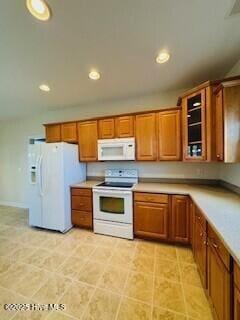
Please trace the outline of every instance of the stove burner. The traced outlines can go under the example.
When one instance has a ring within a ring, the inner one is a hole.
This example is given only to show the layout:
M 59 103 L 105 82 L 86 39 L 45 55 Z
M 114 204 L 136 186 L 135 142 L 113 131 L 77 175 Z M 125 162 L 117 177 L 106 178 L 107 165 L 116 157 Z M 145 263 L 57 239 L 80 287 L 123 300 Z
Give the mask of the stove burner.
M 129 188 L 133 187 L 134 184 L 133 183 L 121 182 L 104 182 L 102 183 L 97 185 L 97 186 L 106 187 L 114 187 Z

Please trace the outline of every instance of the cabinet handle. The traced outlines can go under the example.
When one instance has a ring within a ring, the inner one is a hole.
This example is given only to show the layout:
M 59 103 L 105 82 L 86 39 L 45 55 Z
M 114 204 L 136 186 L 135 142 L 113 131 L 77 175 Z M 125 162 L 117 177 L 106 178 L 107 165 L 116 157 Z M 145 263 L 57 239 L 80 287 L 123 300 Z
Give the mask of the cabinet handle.
M 212 242 L 213 247 L 217 249 L 218 248 L 219 248 L 217 244 L 213 243 Z
M 204 236 L 203 235 L 202 231 L 200 234 L 200 237 Z
M 200 216 L 197 216 L 197 219 L 200 220 L 201 219 Z

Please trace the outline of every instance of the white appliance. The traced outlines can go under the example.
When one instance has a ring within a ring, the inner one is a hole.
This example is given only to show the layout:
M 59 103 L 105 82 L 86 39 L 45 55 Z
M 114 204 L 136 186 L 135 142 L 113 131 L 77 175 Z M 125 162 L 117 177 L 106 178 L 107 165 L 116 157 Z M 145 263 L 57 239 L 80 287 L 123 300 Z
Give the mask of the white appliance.
M 104 161 L 121 160 L 135 160 L 135 138 L 121 138 L 117 139 L 102 139 L 98 140 L 98 160 Z
M 105 182 L 98 185 L 93 188 L 93 216 L 94 232 L 128 239 L 133 239 L 133 195 L 132 190 L 134 186 L 138 181 L 138 174 L 137 170 L 119 169 L 105 170 Z
M 29 225 L 64 232 L 68 230 L 72 227 L 71 220 L 70 186 L 72 184 L 86 180 L 86 165 L 79 163 L 78 156 L 78 149 L 77 145 L 62 143 L 39 143 L 32 140 L 28 150 L 29 172 Z

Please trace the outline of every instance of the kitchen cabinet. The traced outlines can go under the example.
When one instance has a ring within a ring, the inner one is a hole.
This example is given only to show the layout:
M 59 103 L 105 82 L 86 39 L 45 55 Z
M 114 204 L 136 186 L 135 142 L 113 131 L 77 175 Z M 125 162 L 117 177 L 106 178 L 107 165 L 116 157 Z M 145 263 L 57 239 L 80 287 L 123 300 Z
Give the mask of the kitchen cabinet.
M 171 212 L 171 217 L 170 230 L 171 240 L 175 241 L 175 242 L 188 244 L 190 241 L 190 225 L 189 204 L 189 197 L 184 195 L 173 195 L 171 198 L 171 205 L 172 203 Z
M 77 123 L 75 122 L 67 122 L 69 123 L 65 123 L 61 124 L 61 141 L 67 142 L 70 143 L 77 143 Z
M 181 120 L 180 118 L 181 114 L 181 110 L 175 110 L 171 111 L 164 111 L 158 113 L 158 156 L 159 160 L 175 160 L 173 161 L 181 160 Z
M 207 227 L 207 223 L 205 219 L 202 214 L 196 206 L 195 208 L 194 227 L 193 232 L 193 236 L 194 238 L 193 243 L 194 245 L 193 250 L 195 261 L 197 265 L 200 277 L 204 288 L 208 287 L 207 286 L 207 232 L 206 234 Z
M 156 113 L 147 113 L 143 114 L 140 114 L 136 115 L 136 146 L 137 150 L 136 155 L 137 160 L 144 161 L 146 160 L 149 161 L 157 160 L 157 145 L 156 122 Z
M 209 225 L 208 232 L 208 292 L 210 301 L 213 307 L 213 311 L 215 316 L 215 319 L 220 320 L 231 320 L 231 292 L 231 273 L 230 256 L 218 237 Z
M 239 320 L 240 318 L 240 270 L 239 266 L 235 263 L 234 264 L 234 320 Z
M 207 162 L 215 160 L 215 142 L 214 119 L 213 115 L 214 99 L 213 91 L 215 87 L 215 82 L 209 81 L 189 91 L 182 96 L 182 123 L 183 145 L 183 161 L 196 162 L 207 161 Z
M 195 211 L 195 206 L 192 200 L 190 198 L 189 200 L 189 221 L 190 227 L 189 225 L 189 230 L 190 234 L 189 232 L 190 243 L 192 247 L 193 252 L 194 250 L 194 225 L 195 221 L 194 223 Z
M 206 160 L 206 101 L 205 90 L 203 89 L 183 98 L 182 104 L 183 126 L 183 148 L 184 160 Z
M 78 141 L 79 149 L 80 161 L 87 161 L 85 162 L 97 161 L 98 157 L 97 152 L 98 129 L 98 124 L 96 120 L 91 120 L 93 121 L 87 121 L 79 122 L 78 125 Z
M 113 139 L 115 136 L 115 129 L 114 118 L 105 118 L 107 119 L 102 119 L 98 121 L 98 122 L 99 136 L 98 134 L 99 139 Z
M 169 212 L 168 195 L 160 195 L 141 193 L 134 193 L 134 233 L 136 236 L 146 238 L 158 240 L 168 240 L 168 235 Z
M 215 120 L 216 142 L 216 159 L 219 161 L 223 161 L 229 163 L 234 163 L 240 161 L 240 150 L 239 146 L 240 130 L 240 80 L 236 80 L 234 81 L 224 82 L 219 85 L 214 92 L 215 96 Z
M 59 124 L 48 124 L 46 125 L 45 126 L 46 142 L 51 143 L 56 142 L 60 142 L 61 140 L 61 125 Z
M 81 188 L 77 188 L 73 187 L 72 189 L 71 187 L 71 214 L 72 224 L 78 227 L 89 228 L 87 229 L 92 229 L 93 225 L 92 201 L 92 191 L 91 189 Z
M 134 116 L 130 115 L 126 115 L 128 116 L 122 116 L 116 117 L 115 122 L 116 139 L 117 138 L 121 138 L 134 137 Z

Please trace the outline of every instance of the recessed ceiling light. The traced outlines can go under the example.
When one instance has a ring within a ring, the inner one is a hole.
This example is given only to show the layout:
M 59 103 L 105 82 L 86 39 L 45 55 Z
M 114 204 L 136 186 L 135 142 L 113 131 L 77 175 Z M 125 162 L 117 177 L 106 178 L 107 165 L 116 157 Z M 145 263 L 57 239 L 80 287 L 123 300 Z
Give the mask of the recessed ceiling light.
M 50 87 L 49 86 L 45 84 L 41 84 L 39 87 L 39 89 L 45 92 L 49 92 L 50 91 Z
M 48 5 L 45 0 L 26 0 L 26 5 L 30 13 L 36 18 L 40 20 L 45 21 L 49 19 L 51 15 L 50 9 Z
M 100 77 L 100 73 L 96 70 L 91 70 L 89 74 L 89 78 L 93 80 L 99 80 L 101 76 Z
M 170 57 L 170 54 L 168 52 L 164 51 L 162 52 L 160 52 L 158 56 L 156 58 L 156 62 L 160 64 L 164 63 L 168 61 Z

